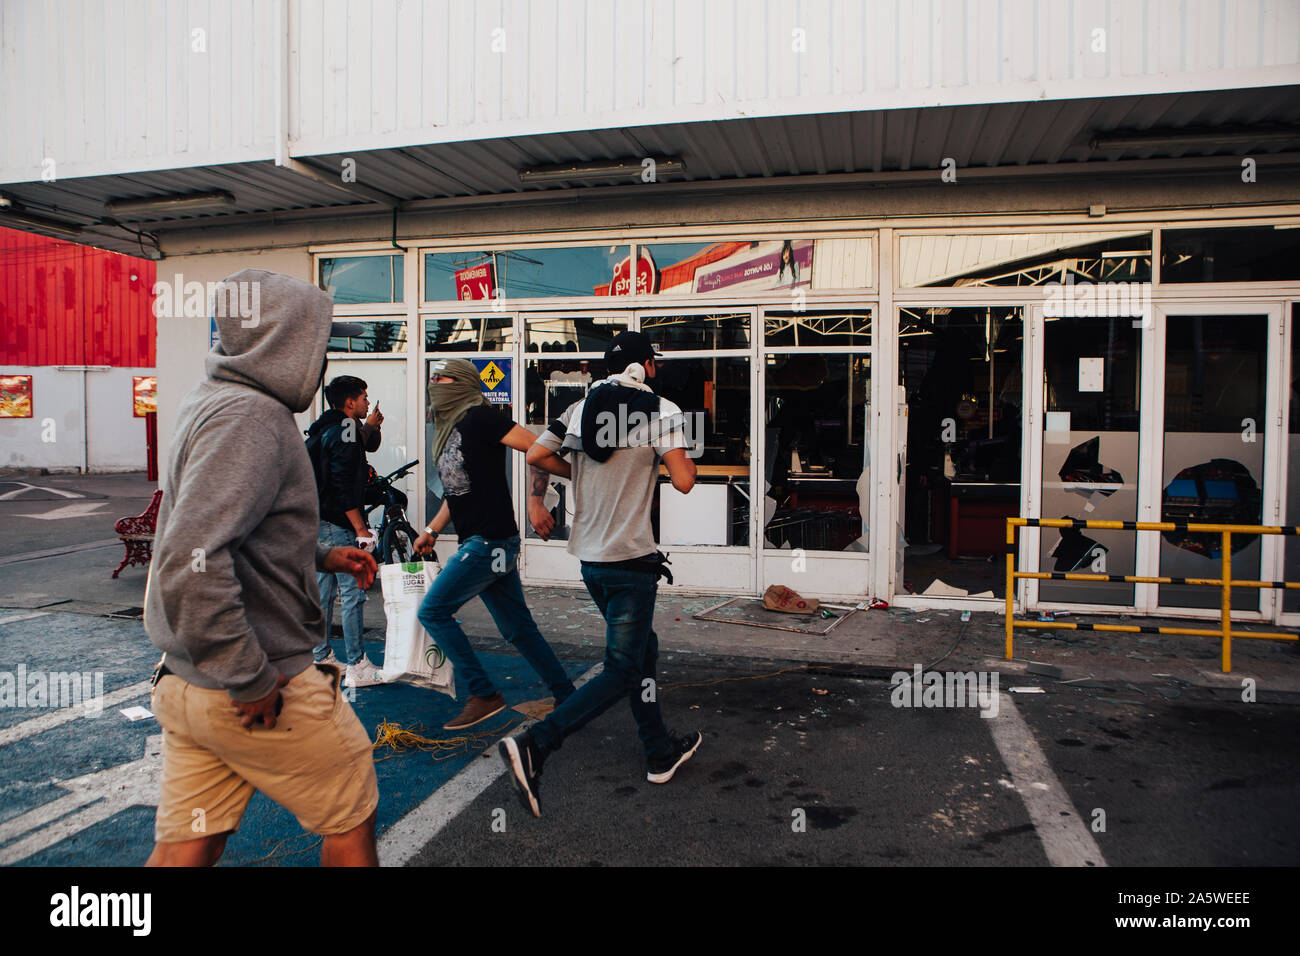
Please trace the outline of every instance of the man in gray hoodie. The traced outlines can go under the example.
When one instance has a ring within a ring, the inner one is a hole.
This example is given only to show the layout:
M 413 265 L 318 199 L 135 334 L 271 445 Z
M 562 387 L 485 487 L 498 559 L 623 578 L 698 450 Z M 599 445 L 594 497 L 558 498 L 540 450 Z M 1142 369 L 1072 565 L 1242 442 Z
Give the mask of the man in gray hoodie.
M 183 400 L 173 438 L 147 589 L 144 623 L 152 642 L 164 652 L 155 681 L 152 708 L 164 730 L 162 791 L 149 865 L 209 865 L 216 862 L 256 789 L 294 813 L 305 830 L 323 835 L 322 865 L 376 865 L 374 818 L 378 794 L 369 736 L 340 692 L 338 667 L 314 664 L 312 650 L 321 640 L 323 626 L 316 571 L 352 572 L 363 589 L 372 583 L 377 564 L 361 548 L 318 545 L 318 507 L 313 470 L 293 415 L 307 409 L 322 380 L 334 304 L 328 294 L 305 282 L 260 270 L 244 270 L 226 279 L 217 293 L 254 308 L 216 308 L 220 342 L 206 357 L 206 378 Z

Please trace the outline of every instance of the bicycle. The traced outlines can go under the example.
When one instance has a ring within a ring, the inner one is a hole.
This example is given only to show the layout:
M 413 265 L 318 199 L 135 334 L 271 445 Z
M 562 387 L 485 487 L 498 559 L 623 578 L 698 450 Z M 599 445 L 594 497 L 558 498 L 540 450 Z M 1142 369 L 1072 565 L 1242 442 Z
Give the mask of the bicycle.
M 404 563 L 415 557 L 414 542 L 418 535 L 407 519 L 405 512 L 408 502 L 406 494 L 394 486 L 393 482 L 404 477 L 419 461 L 415 460 L 386 476 L 381 477 L 372 469 L 365 488 L 363 515 L 366 525 L 370 526 L 370 513 L 379 508 L 383 508 L 382 519 L 375 533 L 378 543 L 378 560 L 383 564 Z

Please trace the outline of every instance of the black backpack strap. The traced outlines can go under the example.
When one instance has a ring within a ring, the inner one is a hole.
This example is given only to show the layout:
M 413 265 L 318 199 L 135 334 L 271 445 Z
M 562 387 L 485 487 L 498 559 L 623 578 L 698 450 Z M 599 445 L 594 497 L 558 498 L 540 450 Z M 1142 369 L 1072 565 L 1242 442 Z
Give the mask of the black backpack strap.
M 331 437 L 331 433 L 341 432 L 341 425 L 334 425 L 308 437 L 305 444 L 311 461 L 318 490 L 325 488 L 325 481 L 328 471 L 326 460 L 326 449 Z

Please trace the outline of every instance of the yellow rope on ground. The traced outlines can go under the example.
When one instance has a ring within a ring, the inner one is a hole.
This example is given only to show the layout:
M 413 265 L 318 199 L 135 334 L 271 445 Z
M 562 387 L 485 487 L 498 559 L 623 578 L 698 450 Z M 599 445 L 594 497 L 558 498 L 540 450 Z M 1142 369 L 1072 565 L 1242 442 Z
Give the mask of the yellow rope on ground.
M 269 861 L 283 859 L 307 852 L 322 845 L 323 838 L 317 837 L 314 841 L 299 849 L 290 851 L 277 855 L 277 851 L 285 844 L 293 840 L 304 838 L 311 838 L 314 834 L 304 833 L 278 840 L 266 855 L 239 865 L 250 866 Z
M 496 738 L 523 721 L 524 717 L 515 717 L 505 724 L 490 730 L 444 738 L 434 738 L 423 735 L 426 729 L 423 724 L 417 723 L 405 728 L 399 724 L 385 720 L 377 726 L 373 749 L 388 748 L 394 751 L 383 757 L 375 758 L 377 762 L 417 750 L 430 753 L 433 760 L 444 760 L 468 752 L 472 749 L 483 750 Z
M 446 760 L 474 749 L 483 750 L 494 740 L 526 718 L 518 716 L 499 728 L 445 738 L 432 738 L 424 735 L 425 727 L 420 722 L 407 727 L 385 720 L 377 726 L 373 749 L 389 748 L 394 752 L 375 758 L 377 762 L 418 750 L 430 753 L 433 760 Z M 799 665 L 761 674 L 719 678 L 705 681 L 662 684 L 661 688 L 703 687 L 734 681 L 763 679 L 789 673 L 819 670 L 835 670 L 838 665 Z

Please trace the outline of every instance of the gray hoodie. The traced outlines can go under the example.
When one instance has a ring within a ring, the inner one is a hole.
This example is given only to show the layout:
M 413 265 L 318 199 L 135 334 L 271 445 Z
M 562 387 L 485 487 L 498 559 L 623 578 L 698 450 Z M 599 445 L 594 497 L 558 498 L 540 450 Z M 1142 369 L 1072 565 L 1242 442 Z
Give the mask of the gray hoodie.
M 256 283 L 261 312 L 253 318 L 216 318 L 221 340 L 206 357 L 206 379 L 183 399 L 173 437 L 146 594 L 144 624 L 153 643 L 165 652 L 167 669 L 189 683 L 209 689 L 225 689 L 236 702 L 258 701 L 275 691 L 277 672 L 290 678 L 306 668 L 324 632 L 316 573 L 329 549 L 318 545 L 318 504 L 313 470 L 293 414 L 307 410 L 320 383 L 333 309 L 331 296 L 306 282 L 259 270 L 244 270 L 224 280 L 228 283 Z

